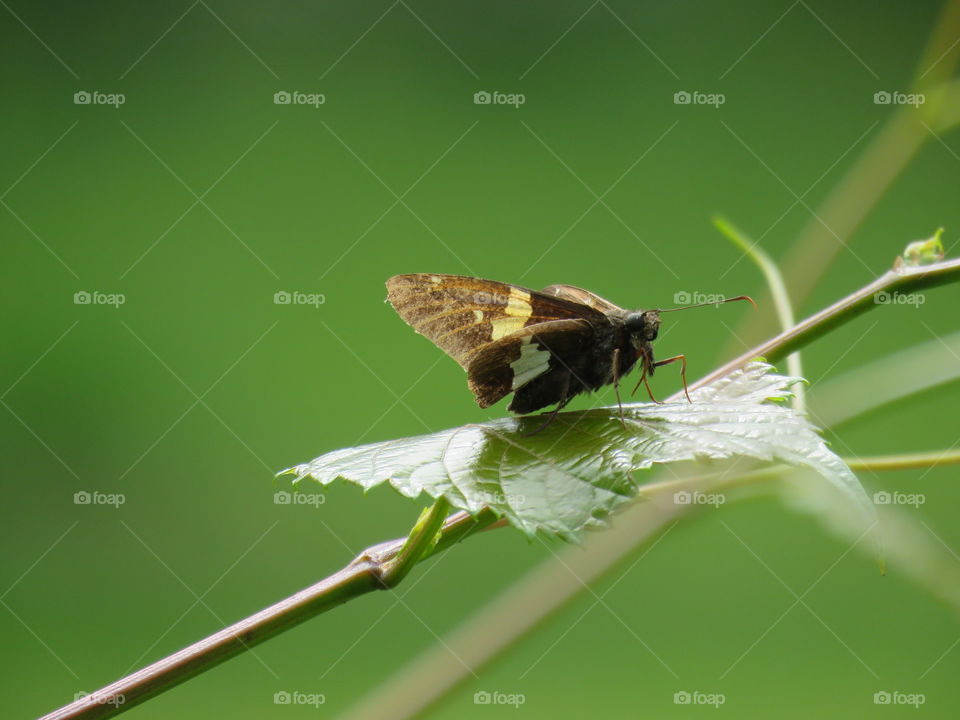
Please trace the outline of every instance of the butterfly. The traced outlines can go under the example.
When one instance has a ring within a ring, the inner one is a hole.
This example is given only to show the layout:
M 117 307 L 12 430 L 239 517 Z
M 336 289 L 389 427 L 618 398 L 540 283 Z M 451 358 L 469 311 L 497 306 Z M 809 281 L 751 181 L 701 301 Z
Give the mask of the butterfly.
M 405 321 L 459 363 L 468 373 L 468 385 L 481 408 L 489 407 L 512 393 L 508 411 L 525 415 L 554 404 L 553 416 L 579 394 L 613 384 L 619 401 L 619 382 L 639 362 L 642 374 L 634 391 L 643 383 L 655 403 L 649 380 L 656 368 L 679 361 L 686 393 L 686 359 L 684 354 L 656 361 L 651 343 L 658 337 L 662 313 L 686 308 L 626 310 L 589 291 L 570 285 L 551 285 L 539 291 L 501 282 L 457 275 L 420 273 L 397 275 L 387 280 L 388 301 Z M 746 295 L 719 301 L 749 300 Z M 702 303 L 691 307 L 718 303 Z

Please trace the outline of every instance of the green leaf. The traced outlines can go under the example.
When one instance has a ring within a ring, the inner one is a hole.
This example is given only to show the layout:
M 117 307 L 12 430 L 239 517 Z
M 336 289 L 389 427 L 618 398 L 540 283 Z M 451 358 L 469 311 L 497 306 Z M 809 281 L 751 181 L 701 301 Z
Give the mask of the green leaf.
M 693 402 L 623 405 L 625 429 L 616 406 L 585 411 L 560 413 L 546 429 L 529 436 L 545 422 L 542 416 L 500 419 L 423 435 L 334 451 L 282 472 L 296 475 L 295 484 L 308 477 L 324 485 L 343 479 L 367 489 L 387 482 L 407 497 L 444 497 L 455 507 L 475 514 L 486 506 L 526 533 L 546 532 L 574 540 L 637 494 L 640 484 L 632 473 L 659 464 L 744 457 L 813 469 L 845 493 L 872 521 L 874 507 L 854 474 L 825 444 L 808 421 L 780 401 L 790 396 L 789 387 L 799 379 L 776 375 L 766 363 L 755 362 L 690 394 Z

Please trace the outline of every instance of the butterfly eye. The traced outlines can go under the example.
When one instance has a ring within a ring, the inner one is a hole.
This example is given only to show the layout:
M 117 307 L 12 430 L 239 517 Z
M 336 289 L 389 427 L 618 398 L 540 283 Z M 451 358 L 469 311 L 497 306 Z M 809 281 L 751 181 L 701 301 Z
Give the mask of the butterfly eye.
M 655 340 L 658 335 L 660 324 L 660 316 L 658 311 L 653 310 L 643 313 L 643 335 L 646 340 L 651 341 Z
M 645 326 L 645 320 L 644 313 L 640 312 L 631 312 L 625 319 L 625 326 L 629 333 L 643 333 Z

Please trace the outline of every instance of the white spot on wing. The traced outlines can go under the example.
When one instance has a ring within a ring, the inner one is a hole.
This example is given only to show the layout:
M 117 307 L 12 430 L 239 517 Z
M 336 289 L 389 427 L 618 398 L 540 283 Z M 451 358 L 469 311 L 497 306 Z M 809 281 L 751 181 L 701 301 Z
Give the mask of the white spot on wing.
M 475 317 L 478 322 L 482 321 L 484 316 L 482 311 L 478 310 L 473 310 Z
M 550 353 L 539 348 L 537 344 L 532 341 L 532 337 L 528 336 L 522 339 L 520 348 L 521 356 L 510 364 L 513 374 L 512 389 L 516 390 L 540 375 L 549 370 Z

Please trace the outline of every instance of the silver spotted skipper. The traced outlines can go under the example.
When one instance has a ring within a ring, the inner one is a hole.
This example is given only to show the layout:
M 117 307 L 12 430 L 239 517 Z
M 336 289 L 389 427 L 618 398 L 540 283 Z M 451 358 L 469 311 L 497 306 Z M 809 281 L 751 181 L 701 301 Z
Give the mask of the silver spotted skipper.
M 496 281 L 447 274 L 403 274 L 387 280 L 388 300 L 407 323 L 458 362 L 468 372 L 468 385 L 481 408 L 487 408 L 513 392 L 509 411 L 523 415 L 555 404 L 552 416 L 579 394 L 613 384 L 619 400 L 619 381 L 639 362 L 643 373 L 633 392 L 643 383 L 655 403 L 648 379 L 657 367 L 681 360 L 681 375 L 686 393 L 686 357 L 681 355 L 655 362 L 651 343 L 658 337 L 661 313 L 680 309 L 626 310 L 582 288 L 566 285 L 552 285 L 538 291 Z M 749 300 L 746 295 L 721 301 Z M 719 304 L 705 303 L 686 307 Z

